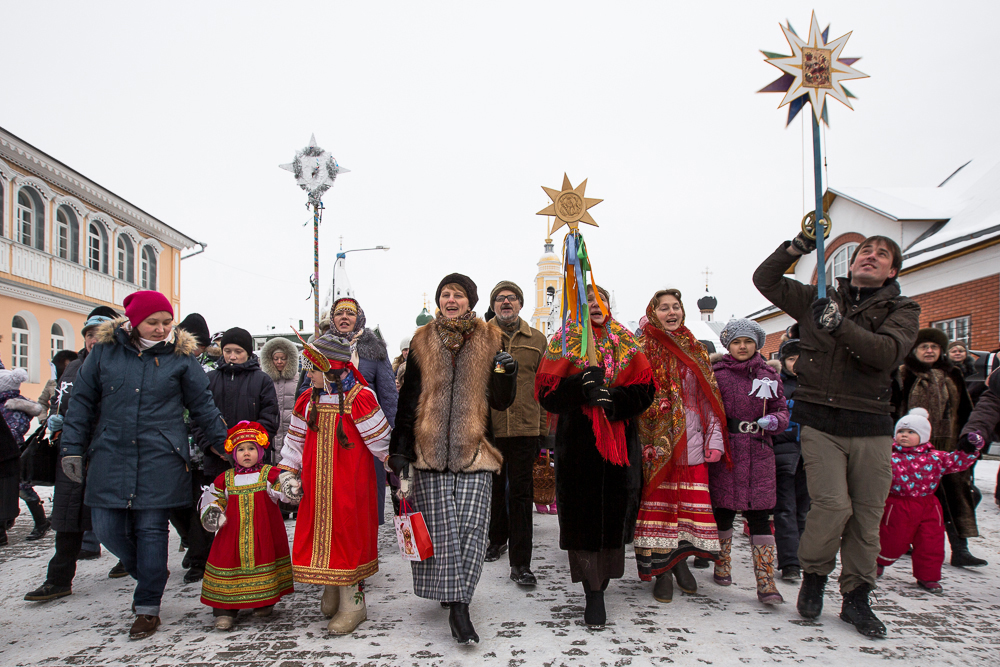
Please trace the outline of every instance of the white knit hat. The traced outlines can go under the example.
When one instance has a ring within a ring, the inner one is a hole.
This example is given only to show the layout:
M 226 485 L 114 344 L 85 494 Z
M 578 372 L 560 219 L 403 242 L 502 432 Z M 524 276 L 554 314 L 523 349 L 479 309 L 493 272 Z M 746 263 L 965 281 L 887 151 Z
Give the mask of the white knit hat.
M 920 445 L 929 442 L 931 435 L 931 425 L 928 418 L 929 414 L 924 408 L 913 408 L 903 417 L 896 424 L 894 433 L 898 433 L 902 429 L 908 429 L 917 433 L 920 438 Z
M 406 337 L 401 340 L 400 346 L 400 352 L 409 348 L 411 341 L 411 337 Z
M 10 391 L 19 389 L 21 384 L 29 380 L 27 371 L 21 368 L 15 368 L 0 370 L 0 392 Z

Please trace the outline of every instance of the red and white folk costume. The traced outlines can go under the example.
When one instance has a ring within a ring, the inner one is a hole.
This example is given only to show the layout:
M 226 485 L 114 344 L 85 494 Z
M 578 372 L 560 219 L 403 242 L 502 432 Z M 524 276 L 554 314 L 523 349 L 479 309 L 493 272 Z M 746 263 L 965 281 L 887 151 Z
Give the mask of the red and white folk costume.
M 203 580 L 201 601 L 212 608 L 231 610 L 272 606 L 283 596 L 293 592 L 292 573 L 287 536 L 277 501 L 290 502 L 279 490 L 278 477 L 282 470 L 268 465 L 259 463 L 247 470 L 238 465 L 217 477 L 213 484 L 205 487 L 199 506 L 201 517 L 212 507 L 220 508 L 226 520 L 215 536 L 207 562 Z M 260 459 L 268 442 L 266 432 L 255 422 L 242 422 L 230 430 L 225 447 L 228 454 L 243 442 L 256 442 Z
M 377 499 L 372 455 L 381 461 L 387 457 L 390 428 L 373 392 L 368 388 L 360 374 L 352 370 L 356 383 L 344 392 L 344 407 L 341 415 L 339 393 L 323 393 L 313 405 L 310 392 L 298 398 L 285 439 L 281 467 L 299 474 L 303 496 L 298 509 L 292 554 L 294 577 L 298 582 L 338 586 L 354 585 L 378 572 L 377 535 Z M 317 411 L 317 431 L 311 430 L 307 424 L 314 405 Z M 348 444 L 337 443 L 337 425 L 342 425 Z

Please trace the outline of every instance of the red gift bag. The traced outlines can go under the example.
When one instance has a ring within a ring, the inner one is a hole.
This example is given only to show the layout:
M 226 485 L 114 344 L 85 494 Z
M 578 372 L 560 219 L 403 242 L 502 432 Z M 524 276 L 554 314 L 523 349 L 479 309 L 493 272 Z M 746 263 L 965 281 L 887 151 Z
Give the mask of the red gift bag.
M 394 518 L 394 525 L 398 543 L 402 557 L 408 561 L 422 561 L 434 555 L 432 542 L 421 512 L 412 512 L 413 508 L 404 497 L 400 505 L 400 515 Z

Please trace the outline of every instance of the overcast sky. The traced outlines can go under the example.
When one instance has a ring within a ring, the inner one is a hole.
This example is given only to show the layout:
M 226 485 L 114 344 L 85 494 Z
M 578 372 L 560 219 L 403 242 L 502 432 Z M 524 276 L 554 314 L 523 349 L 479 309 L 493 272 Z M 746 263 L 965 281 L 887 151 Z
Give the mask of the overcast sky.
M 790 53 L 778 24 L 787 18 L 805 39 L 812 7 L 833 38 L 854 30 L 843 56 L 862 56 L 856 67 L 872 77 L 846 84 L 857 97 L 854 112 L 830 99 L 831 128 L 826 132 L 830 186 L 935 186 L 966 160 L 995 154 L 998 142 L 995 36 L 1000 2 L 628 2 L 534 2 L 168 2 L 2 2 L 4 73 L 0 125 L 184 233 L 209 245 L 206 253 L 182 262 L 182 315 L 201 311 L 213 331 L 240 325 L 255 333 L 313 317 L 308 282 L 312 269 L 312 220 L 291 173 L 279 169 L 313 134 L 349 170 L 327 194 L 321 241 L 322 281 L 329 282 L 339 235 L 346 249 L 388 244 L 390 251 L 348 254 L 348 270 L 370 325 L 380 324 L 392 353 L 445 273 L 465 272 L 479 284 L 483 314 L 491 287 L 500 279 L 513 279 L 529 292 L 545 236 L 545 218 L 534 214 L 550 202 L 539 186 L 559 187 L 565 170 L 574 184 L 588 177 L 587 196 L 606 200 L 590 211 L 601 227 L 583 228 L 599 282 L 615 291 L 621 320 L 637 320 L 656 288 L 679 287 L 693 316 L 708 265 L 720 318 L 745 315 L 765 304 L 750 282 L 753 269 L 780 241 L 794 235 L 803 212 L 811 209 L 811 150 L 798 119 L 786 130 L 780 95 L 754 93 L 779 75 L 757 49 Z

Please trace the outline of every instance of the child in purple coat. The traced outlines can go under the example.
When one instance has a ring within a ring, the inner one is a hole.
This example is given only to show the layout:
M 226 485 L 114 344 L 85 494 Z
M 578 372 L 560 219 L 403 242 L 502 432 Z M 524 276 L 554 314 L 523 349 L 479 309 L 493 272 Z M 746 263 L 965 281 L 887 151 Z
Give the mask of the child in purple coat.
M 931 427 L 927 411 L 921 408 L 914 408 L 896 423 L 892 457 L 893 478 L 880 527 L 880 553 L 877 559 L 879 576 L 912 546 L 912 571 L 919 587 L 934 594 L 942 594 L 941 567 L 944 560 L 944 539 L 945 531 L 940 503 L 934 493 L 943 475 L 968 469 L 977 459 L 986 439 L 977 432 L 962 435 L 957 444 L 957 451 L 945 452 L 933 449 L 930 443 Z
M 714 580 L 719 585 L 731 585 L 731 556 L 733 525 L 736 513 L 742 512 L 749 526 L 758 599 L 764 604 L 781 604 L 783 600 L 774 583 L 776 548 L 768 517 L 776 503 L 776 472 L 771 437 L 787 429 L 789 416 L 778 372 L 769 366 L 758 350 L 764 343 L 765 333 L 758 323 L 747 319 L 735 319 L 727 323 L 719 338 L 730 352 L 714 363 L 713 367 L 726 413 L 730 448 L 724 460 L 709 464 L 709 488 L 719 533 L 721 552 L 715 567 Z

